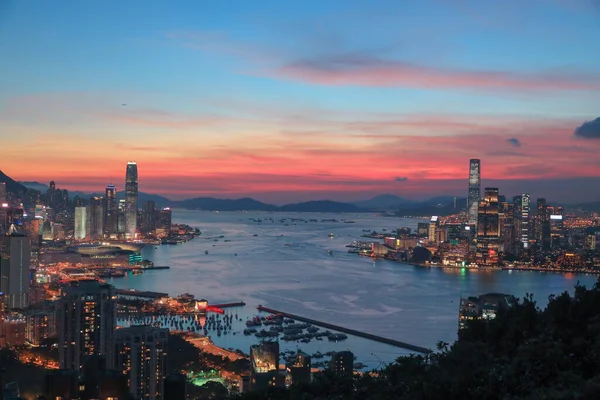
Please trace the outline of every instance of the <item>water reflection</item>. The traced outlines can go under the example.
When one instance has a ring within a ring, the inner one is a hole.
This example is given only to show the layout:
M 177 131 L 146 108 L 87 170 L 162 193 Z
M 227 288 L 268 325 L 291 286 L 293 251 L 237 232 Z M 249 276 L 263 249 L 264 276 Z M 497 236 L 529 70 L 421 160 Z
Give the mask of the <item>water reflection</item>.
M 111 281 L 118 287 L 151 290 L 176 294 L 188 292 L 214 303 L 243 300 L 247 303 L 246 312 L 252 315 L 259 304 L 426 347 L 432 347 L 439 341 L 452 342 L 456 337 L 458 304 L 460 295 L 477 295 L 490 292 L 505 292 L 520 297 L 532 292 L 540 305 L 545 305 L 549 294 L 572 290 L 576 281 L 591 286 L 596 280 L 595 276 L 518 271 L 481 271 L 469 269 L 425 268 L 362 257 L 347 253 L 345 245 L 354 240 L 361 240 L 362 229 L 379 230 L 385 228 L 389 231 L 405 226 L 415 229 L 419 220 L 362 215 L 251 213 L 219 213 L 174 210 L 173 220 L 201 228 L 202 236 L 183 245 L 145 247 L 142 256 L 153 260 L 156 265 L 171 265 L 171 270 L 146 272 L 141 275 Z M 363 353 L 372 359 L 370 352 L 382 351 L 392 353 L 398 349 L 373 348 L 361 343 Z M 228 345 L 242 347 L 249 344 L 236 337 L 227 337 Z M 339 222 L 311 222 L 307 220 L 338 219 L 353 219 L 354 224 Z M 308 222 L 281 223 L 279 218 L 301 218 Z

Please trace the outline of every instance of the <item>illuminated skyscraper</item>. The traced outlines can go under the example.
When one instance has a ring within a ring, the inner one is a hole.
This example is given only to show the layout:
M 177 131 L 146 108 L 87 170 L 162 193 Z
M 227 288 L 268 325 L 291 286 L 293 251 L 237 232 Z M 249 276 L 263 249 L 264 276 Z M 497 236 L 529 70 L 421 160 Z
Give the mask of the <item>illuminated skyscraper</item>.
M 151 326 L 133 326 L 128 328 L 120 329 L 115 332 L 115 342 L 116 350 L 115 355 L 117 369 L 121 371 L 127 378 L 130 392 L 135 399 L 159 400 L 164 399 L 164 380 L 167 370 L 167 352 L 168 330 Z
M 105 203 L 103 197 L 91 197 L 89 203 L 87 213 L 87 217 L 88 221 L 87 226 L 88 233 L 91 238 L 100 238 L 104 236 L 104 209 Z
M 78 371 L 82 368 L 85 357 L 95 355 L 105 355 L 108 365 L 113 365 L 114 359 L 114 331 L 116 327 L 116 300 L 114 296 L 113 287 L 107 284 L 102 284 L 95 280 L 72 281 L 69 286 L 64 287 L 61 292 L 61 296 L 57 303 L 57 328 L 59 339 L 58 347 L 60 368 Z
M 521 236 L 521 240 L 524 249 L 529 249 L 529 238 L 530 226 L 529 228 L 530 223 L 529 219 L 530 207 L 530 195 L 526 193 L 521 195 L 521 213 L 520 220 Z
M 116 187 L 110 183 L 106 188 L 105 193 L 105 213 L 104 220 L 105 228 L 104 230 L 106 235 L 116 234 L 118 231 L 118 222 L 117 199 L 117 194 Z
M 28 236 L 22 233 L 16 231 L 13 224 L 7 233 L 1 237 L 0 250 L 0 291 L 5 294 L 8 308 L 14 308 L 23 309 L 27 307 L 27 297 L 30 285 L 30 240 Z
M 477 241 L 477 263 L 481 265 L 497 265 L 499 260 L 498 257 L 498 251 L 500 239 L 500 230 L 499 211 L 498 192 L 498 188 L 485 188 L 484 199 L 479 203 L 478 212 Z
M 127 238 L 134 238 L 137 230 L 138 199 L 138 173 L 137 164 L 134 162 L 128 162 L 126 170 L 126 183 L 125 188 L 126 192 L 125 199 L 125 233 Z
M 88 230 L 87 229 L 87 209 L 84 205 L 75 207 L 74 220 L 74 233 L 75 239 L 81 240 L 86 238 Z
M 469 178 L 469 187 L 468 191 L 467 204 L 468 220 L 469 224 L 477 224 L 478 214 L 478 208 L 481 197 L 481 188 L 480 159 L 470 159 Z

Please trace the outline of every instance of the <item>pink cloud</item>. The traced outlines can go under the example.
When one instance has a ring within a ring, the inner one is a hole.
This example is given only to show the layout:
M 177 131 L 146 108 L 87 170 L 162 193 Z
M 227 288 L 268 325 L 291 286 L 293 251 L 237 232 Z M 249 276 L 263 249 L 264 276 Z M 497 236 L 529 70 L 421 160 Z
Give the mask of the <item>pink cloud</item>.
M 347 55 L 328 56 L 289 63 L 274 70 L 275 76 L 315 84 L 333 86 L 407 87 L 433 89 L 440 88 L 504 89 L 519 90 L 600 90 L 600 75 L 540 73 L 527 74 L 505 71 L 473 71 L 445 68 L 437 68 L 413 64 L 401 61 L 383 60 L 370 55 L 356 54 L 345 54 Z

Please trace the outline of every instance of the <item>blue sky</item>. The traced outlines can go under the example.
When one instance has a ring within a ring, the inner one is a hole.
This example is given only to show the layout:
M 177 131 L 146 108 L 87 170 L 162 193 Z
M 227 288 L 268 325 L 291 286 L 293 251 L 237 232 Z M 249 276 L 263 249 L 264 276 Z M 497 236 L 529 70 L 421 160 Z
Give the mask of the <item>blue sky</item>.
M 177 197 L 208 194 L 231 198 L 244 194 L 282 202 L 286 196 L 345 198 L 371 192 L 392 192 L 412 198 L 434 195 L 442 187 L 459 195 L 465 190 L 460 186 L 469 158 L 480 157 L 490 179 L 510 180 L 582 178 L 598 178 L 600 164 L 590 159 L 590 150 L 599 150 L 599 139 L 579 140 L 573 137 L 574 128 L 598 117 L 600 100 L 600 2 L 589 0 L 428 1 L 98 1 L 4 1 L 0 7 L 0 66 L 0 141 L 14 148 L 30 147 L 29 152 L 15 152 L 1 163 L 0 168 L 19 179 L 60 180 L 68 187 L 88 189 L 123 171 L 126 160 L 136 158 L 148 189 Z M 511 157 L 490 154 L 489 146 L 503 148 L 513 136 L 525 144 Z M 72 165 L 86 159 L 87 167 L 73 172 Z M 175 163 L 188 165 L 185 173 L 167 166 Z M 521 169 L 539 172 L 535 174 L 514 174 Z M 399 186 L 397 176 L 408 178 Z

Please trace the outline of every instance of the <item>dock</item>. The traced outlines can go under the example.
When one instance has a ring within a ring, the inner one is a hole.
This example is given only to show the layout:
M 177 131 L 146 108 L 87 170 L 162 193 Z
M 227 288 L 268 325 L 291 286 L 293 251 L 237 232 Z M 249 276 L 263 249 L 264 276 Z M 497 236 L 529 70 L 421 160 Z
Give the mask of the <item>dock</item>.
M 212 307 L 219 308 L 221 309 L 225 308 L 242 307 L 246 305 L 246 303 L 244 302 L 233 302 L 231 303 L 215 304 L 211 304 Z
M 360 337 L 412 351 L 419 353 L 426 354 L 432 353 L 432 350 L 422 347 L 399 341 L 375 335 L 368 333 L 347 328 L 311 319 L 265 307 L 260 305 L 256 308 L 260 311 L 283 316 L 295 320 L 307 323 L 325 328 L 334 330 L 355 336 Z
M 115 293 L 118 295 L 125 296 L 136 297 L 150 299 L 158 299 L 168 297 L 167 293 L 154 292 L 148 291 L 141 291 L 130 289 L 131 290 L 121 289 L 115 289 Z

